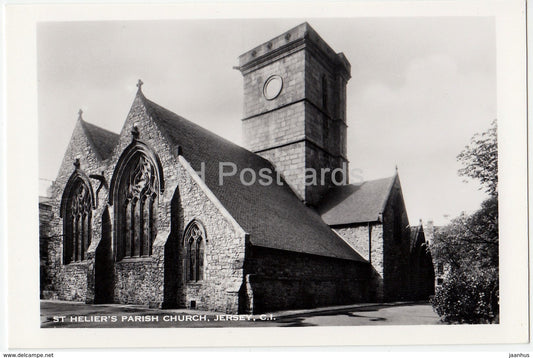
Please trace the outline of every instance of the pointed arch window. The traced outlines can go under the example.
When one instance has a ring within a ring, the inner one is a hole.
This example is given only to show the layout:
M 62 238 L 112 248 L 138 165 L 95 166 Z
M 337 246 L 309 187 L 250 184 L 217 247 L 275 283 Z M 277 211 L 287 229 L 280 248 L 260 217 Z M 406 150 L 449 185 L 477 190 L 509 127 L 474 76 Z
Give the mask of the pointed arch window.
M 81 262 L 87 258 L 87 250 L 91 242 L 92 216 L 93 203 L 92 190 L 88 181 L 83 179 L 77 171 L 69 181 L 64 192 L 62 201 L 61 210 L 63 221 L 63 263 L 68 264 L 74 262 Z
M 203 280 L 204 272 L 204 256 L 206 237 L 204 228 L 198 221 L 194 220 L 188 226 L 185 232 L 184 237 L 186 280 L 188 282 L 197 282 Z
M 140 257 L 149 257 L 152 253 L 152 245 L 156 235 L 156 223 L 158 202 L 159 184 L 158 172 L 152 160 L 142 152 L 138 151 L 131 156 L 125 165 L 118 186 L 118 199 L 116 203 L 117 243 L 117 259 Z

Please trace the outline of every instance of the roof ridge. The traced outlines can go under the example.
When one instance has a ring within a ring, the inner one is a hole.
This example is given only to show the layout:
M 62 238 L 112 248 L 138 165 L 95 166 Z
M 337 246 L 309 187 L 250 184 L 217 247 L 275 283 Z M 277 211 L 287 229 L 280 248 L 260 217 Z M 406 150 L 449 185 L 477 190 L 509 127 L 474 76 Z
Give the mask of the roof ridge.
M 317 207 L 317 211 L 325 222 L 329 225 L 343 225 L 367 222 L 375 222 L 380 220 L 380 214 L 382 214 L 385 206 L 390 198 L 393 186 L 397 176 L 388 177 L 370 180 L 356 184 L 340 185 L 329 190 Z
M 270 165 L 272 169 L 277 171 L 274 166 L 270 161 L 255 153 L 213 132 L 203 127 L 192 121 L 187 119 L 156 103 L 147 98 L 142 92 L 143 91 L 138 91 L 138 95 L 149 112 L 150 116 L 155 119 L 156 124 L 159 124 L 157 120 L 159 119 L 157 115 L 153 115 L 155 114 L 152 107 L 154 107 L 159 110 L 166 112 L 171 115 L 173 120 L 179 120 L 184 121 L 188 124 L 191 125 L 204 134 L 212 137 L 217 140 L 222 141 L 226 144 L 243 151 L 266 163 Z M 158 127 L 164 135 L 168 135 L 164 129 Z

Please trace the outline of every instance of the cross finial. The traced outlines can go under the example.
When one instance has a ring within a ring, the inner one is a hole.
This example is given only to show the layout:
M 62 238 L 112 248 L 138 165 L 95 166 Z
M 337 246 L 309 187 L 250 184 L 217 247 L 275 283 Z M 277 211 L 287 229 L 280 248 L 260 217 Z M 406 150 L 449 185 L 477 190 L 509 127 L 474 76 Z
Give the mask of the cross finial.
M 395 167 L 395 171 L 397 174 L 398 170 L 398 166 L 396 163 Z
M 78 118 L 81 119 L 82 119 L 83 110 L 80 108 L 78 112 Z
M 140 91 L 141 89 L 142 91 L 142 85 L 144 84 L 142 80 L 140 79 L 139 78 L 137 85 L 136 85 Z
M 134 124 L 131 131 L 132 136 L 133 137 L 131 138 L 135 140 L 139 138 L 140 131 L 139 130 L 137 124 Z
M 80 162 L 79 158 L 76 158 L 73 164 L 74 164 L 75 168 L 78 169 L 80 168 Z

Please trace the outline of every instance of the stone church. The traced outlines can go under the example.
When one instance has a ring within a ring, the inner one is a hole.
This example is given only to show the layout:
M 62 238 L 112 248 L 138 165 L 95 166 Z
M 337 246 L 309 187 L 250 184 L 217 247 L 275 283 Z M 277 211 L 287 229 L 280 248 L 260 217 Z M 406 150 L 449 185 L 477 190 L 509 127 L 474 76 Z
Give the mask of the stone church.
M 49 198 L 40 202 L 41 298 L 100 303 L 140 304 L 165 308 L 183 307 L 232 313 L 258 313 L 285 309 L 383 301 L 425 299 L 433 293 L 433 266 L 421 226 L 410 228 L 404 203 L 399 176 L 353 184 L 337 179 L 348 172 L 346 108 L 346 85 L 351 76 L 350 64 L 342 53 L 336 53 L 306 22 L 239 56 L 238 69 L 244 77 L 244 112 L 242 124 L 246 149 L 232 143 L 145 98 L 141 81 L 121 132 L 116 134 L 84 121 L 81 111 Z

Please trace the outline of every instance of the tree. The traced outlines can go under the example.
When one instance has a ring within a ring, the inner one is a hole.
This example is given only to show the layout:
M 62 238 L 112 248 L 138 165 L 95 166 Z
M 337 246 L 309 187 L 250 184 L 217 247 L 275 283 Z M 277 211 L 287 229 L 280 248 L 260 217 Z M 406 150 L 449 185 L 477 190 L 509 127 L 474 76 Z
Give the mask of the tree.
M 451 269 L 458 270 L 484 269 L 498 267 L 498 240 L 498 202 L 496 197 L 490 197 L 481 204 L 481 209 L 470 215 L 463 213 L 449 224 L 435 233 L 435 238 L 432 247 L 435 256 L 441 262 L 448 264 Z
M 482 133 L 477 133 L 472 137 L 471 142 L 456 158 L 464 165 L 459 171 L 459 175 L 465 176 L 479 180 L 483 189 L 491 196 L 497 196 L 498 184 L 498 159 L 497 136 L 497 121 L 493 120 L 489 129 Z
M 498 321 L 499 307 L 498 301 L 499 293 L 498 275 L 499 259 L 498 212 L 498 175 L 497 130 L 496 121 L 493 121 L 488 131 L 473 136 L 470 143 L 457 157 L 464 167 L 459 170 L 460 175 L 479 180 L 482 188 L 490 195 L 482 204 L 480 209 L 469 215 L 463 213 L 437 232 L 432 245 L 432 253 L 436 261 L 448 266 L 449 272 L 442 287 L 438 289 L 432 302 L 435 309 L 444 321 L 462 323 L 482 323 Z

